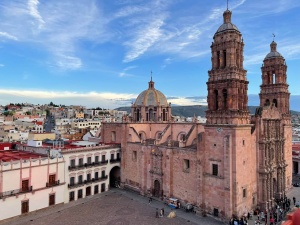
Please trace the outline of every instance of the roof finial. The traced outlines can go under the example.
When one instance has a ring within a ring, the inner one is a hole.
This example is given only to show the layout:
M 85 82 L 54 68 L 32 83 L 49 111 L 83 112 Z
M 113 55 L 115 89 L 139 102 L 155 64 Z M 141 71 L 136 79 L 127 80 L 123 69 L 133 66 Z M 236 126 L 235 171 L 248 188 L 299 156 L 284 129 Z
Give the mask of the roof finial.
M 273 37 L 273 41 L 274 43 L 275 36 L 274 32 L 273 34 L 272 32 Z
M 151 71 L 151 82 L 152 80 L 152 69 Z
M 228 0 L 227 1 L 227 11 L 228 9 Z

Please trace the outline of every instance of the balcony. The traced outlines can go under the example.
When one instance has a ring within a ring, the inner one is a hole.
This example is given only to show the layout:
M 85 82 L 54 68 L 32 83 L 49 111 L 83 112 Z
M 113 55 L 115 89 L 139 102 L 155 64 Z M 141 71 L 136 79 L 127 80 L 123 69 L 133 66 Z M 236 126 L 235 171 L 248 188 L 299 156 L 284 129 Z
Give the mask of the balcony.
M 72 166 L 68 166 L 69 171 L 78 170 L 85 168 L 85 166 L 83 163 L 82 165 L 74 166 L 76 165 Z
M 99 182 L 104 181 L 109 177 L 106 175 L 104 176 L 103 176 L 96 178 L 92 179 L 95 180 L 92 182 Z
M 47 181 L 46 186 L 47 187 L 51 187 L 60 185 L 60 180 L 57 180 L 57 181 L 49 183 Z
M 68 188 L 72 189 L 73 188 L 79 187 L 84 185 L 86 184 L 82 181 L 80 182 L 69 184 L 68 183 Z
M 33 188 L 32 187 L 32 186 L 29 187 L 20 189 L 10 190 L 12 191 L 1 192 L 0 195 L 0 199 L 2 199 L 6 197 L 13 196 L 25 193 L 31 192 Z
M 118 159 L 110 159 L 110 163 L 119 163 L 121 160 L 121 158 L 116 158 Z

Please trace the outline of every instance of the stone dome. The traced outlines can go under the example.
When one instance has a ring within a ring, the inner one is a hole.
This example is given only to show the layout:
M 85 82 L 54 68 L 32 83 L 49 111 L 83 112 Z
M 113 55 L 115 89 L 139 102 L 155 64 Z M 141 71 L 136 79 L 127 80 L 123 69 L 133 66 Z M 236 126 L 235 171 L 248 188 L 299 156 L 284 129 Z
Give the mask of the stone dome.
M 146 90 L 145 90 L 139 94 L 134 104 L 134 106 L 155 106 L 153 107 L 160 106 L 167 107 L 168 105 L 167 99 L 166 98 L 164 94 L 158 90 L 157 91 L 154 87 L 154 83 L 151 77 L 151 81 L 149 83 L 149 88 Z
M 231 18 L 232 12 L 228 10 L 226 10 L 223 14 L 224 22 L 218 29 L 216 33 L 216 34 L 220 33 L 224 31 L 230 30 L 234 30 L 238 32 L 240 32 L 236 26 L 232 23 L 231 22 Z
M 282 57 L 282 55 L 278 52 L 277 51 L 277 43 L 273 41 L 272 41 L 271 45 L 270 43 L 271 52 L 266 55 L 265 59 L 269 59 L 278 57 Z

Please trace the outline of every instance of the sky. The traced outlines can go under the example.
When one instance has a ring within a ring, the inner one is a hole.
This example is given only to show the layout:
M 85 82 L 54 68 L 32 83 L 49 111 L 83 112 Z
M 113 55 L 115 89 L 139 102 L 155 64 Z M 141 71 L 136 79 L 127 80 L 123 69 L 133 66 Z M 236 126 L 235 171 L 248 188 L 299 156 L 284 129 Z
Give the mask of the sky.
M 0 104 L 19 103 L 47 104 L 52 102 L 56 104 L 75 105 L 112 109 L 123 106 L 129 106 L 141 92 L 147 89 L 151 76 L 155 84 L 155 88 L 163 92 L 172 105 L 193 105 L 206 104 L 208 72 L 211 68 L 211 52 L 210 47 L 215 33 L 223 21 L 223 13 L 226 9 L 226 0 L 104 0 L 0 0 Z M 232 12 L 232 21 L 242 33 L 245 45 L 244 50 L 244 67 L 247 71 L 249 101 L 249 105 L 258 105 L 261 80 L 261 67 L 264 58 L 269 52 L 274 33 L 278 52 L 282 54 L 288 66 L 288 80 L 291 97 L 291 109 L 300 110 L 299 68 L 300 62 L 300 0 L 229 0 L 229 8 Z

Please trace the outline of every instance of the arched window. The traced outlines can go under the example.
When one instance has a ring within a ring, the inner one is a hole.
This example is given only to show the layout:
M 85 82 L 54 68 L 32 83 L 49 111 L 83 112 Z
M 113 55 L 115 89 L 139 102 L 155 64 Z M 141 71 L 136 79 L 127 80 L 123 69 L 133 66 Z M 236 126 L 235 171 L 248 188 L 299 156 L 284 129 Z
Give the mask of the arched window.
M 223 66 L 226 67 L 227 62 L 226 58 L 227 60 L 226 55 L 226 50 L 223 51 L 223 55 L 224 61 L 223 59 L 224 63 Z
M 163 116 L 162 120 L 165 121 L 166 121 L 166 112 L 165 111 L 167 110 L 163 109 Z
M 140 110 L 138 108 L 136 111 L 136 121 L 140 121 Z
M 227 90 L 225 89 L 224 88 L 222 92 L 223 94 L 223 109 L 227 109 Z
M 274 72 L 272 76 L 272 82 L 273 80 L 272 84 L 276 84 L 276 76 Z
M 149 121 L 154 121 L 154 116 L 153 109 L 150 109 L 149 112 Z
M 221 62 L 220 51 L 218 51 L 217 54 L 217 68 L 220 68 Z
M 265 106 L 269 106 L 270 104 L 270 100 L 268 99 L 266 99 Z
M 214 90 L 214 99 L 215 103 L 214 101 L 215 104 L 214 109 L 217 110 L 218 110 L 218 90 Z
M 276 108 L 277 106 L 277 99 L 273 99 L 273 104 Z

